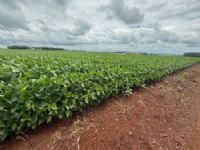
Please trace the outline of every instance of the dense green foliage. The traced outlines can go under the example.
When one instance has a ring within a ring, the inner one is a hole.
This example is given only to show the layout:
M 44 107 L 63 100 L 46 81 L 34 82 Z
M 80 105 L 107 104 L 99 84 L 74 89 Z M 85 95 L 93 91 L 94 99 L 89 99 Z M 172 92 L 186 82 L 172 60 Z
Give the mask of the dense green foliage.
M 13 133 L 18 134 L 23 129 L 33 128 L 45 122 L 49 122 L 54 118 L 61 118 L 65 116 L 70 116 L 75 111 L 81 110 L 85 107 L 102 101 L 114 95 L 122 93 L 131 88 L 143 86 L 143 84 L 149 82 L 160 79 L 164 76 L 191 65 L 200 61 L 200 59 L 195 58 L 171 56 L 158 56 L 126 55 L 106 53 L 67 52 L 43 51 L 24 51 L 0 50 L 0 139 L 3 140 L 9 135 Z

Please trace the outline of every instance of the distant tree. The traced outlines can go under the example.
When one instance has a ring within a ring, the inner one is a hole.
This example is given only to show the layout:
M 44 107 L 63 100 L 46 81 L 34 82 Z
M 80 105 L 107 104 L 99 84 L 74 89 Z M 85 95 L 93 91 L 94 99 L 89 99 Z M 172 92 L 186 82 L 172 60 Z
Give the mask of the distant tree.
M 6 48 L 11 49 L 30 49 L 30 47 L 21 45 L 11 45 L 13 46 L 9 46 Z
M 183 56 L 196 57 L 200 57 L 200 51 L 199 53 L 197 52 L 188 52 L 183 54 L 185 55 Z
M 64 48 L 60 48 L 48 47 L 32 47 L 20 45 L 14 45 L 6 47 L 9 49 L 34 49 L 47 50 L 64 50 Z
M 60 48 L 48 47 L 41 47 L 38 49 L 45 50 L 64 50 L 64 48 Z

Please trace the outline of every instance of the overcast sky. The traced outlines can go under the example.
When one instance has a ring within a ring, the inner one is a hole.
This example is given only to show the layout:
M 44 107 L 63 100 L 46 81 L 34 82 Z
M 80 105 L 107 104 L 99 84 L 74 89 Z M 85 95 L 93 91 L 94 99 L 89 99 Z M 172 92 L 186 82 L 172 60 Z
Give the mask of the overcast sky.
M 200 51 L 200 0 L 161 0 L 157 1 L 153 0 L 0 0 L 0 46 L 19 44 L 37 46 L 49 46 L 62 47 L 74 49 L 80 49 L 100 51 L 116 51 L 120 50 L 133 51 L 139 51 L 165 53 L 182 53 L 186 51 Z

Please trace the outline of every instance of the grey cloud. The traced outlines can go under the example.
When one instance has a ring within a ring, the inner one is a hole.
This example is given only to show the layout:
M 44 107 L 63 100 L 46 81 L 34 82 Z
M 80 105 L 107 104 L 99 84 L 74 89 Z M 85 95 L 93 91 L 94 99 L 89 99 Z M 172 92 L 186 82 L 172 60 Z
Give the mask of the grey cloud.
M 18 11 L 14 12 L 16 13 L 10 12 L 2 12 L 0 9 L 0 29 L 7 30 L 22 29 L 26 29 L 27 31 L 28 27 L 26 23 L 26 21 L 22 13 Z
M 75 36 L 78 36 L 86 34 L 91 28 L 90 24 L 87 22 L 81 20 L 77 20 L 77 22 L 76 20 L 74 25 L 76 26 L 70 31 L 68 32 Z
M 48 33 L 50 30 L 48 26 L 47 24 L 46 26 L 46 24 L 43 20 L 39 19 L 37 21 L 40 27 L 40 30 L 43 32 Z
M 154 37 L 156 41 L 161 41 L 170 44 L 182 44 L 187 46 L 188 47 L 194 47 L 200 46 L 200 32 L 196 32 L 198 31 L 194 29 L 198 29 L 200 28 L 195 28 L 191 30 L 188 29 L 187 31 L 183 32 L 168 31 L 168 30 L 161 29 L 160 24 L 159 26 L 158 24 L 154 26 L 154 35 L 156 36 L 152 36 L 153 39 Z
M 144 14 L 138 9 L 140 8 L 132 7 L 130 8 L 126 6 L 123 0 L 111 0 L 111 4 L 110 4 L 106 6 L 107 5 L 102 5 L 101 8 L 105 10 L 107 10 L 108 14 L 108 17 L 115 17 L 124 22 L 125 23 L 130 24 L 139 23 L 143 21 L 144 19 Z
M 159 40 L 167 43 L 171 43 L 175 44 L 179 42 L 179 36 L 171 32 L 165 31 L 160 31 L 160 33 L 158 33 L 157 40 Z
M 118 43 L 121 44 L 133 44 L 133 43 L 137 44 L 142 44 L 146 43 L 151 44 L 156 43 L 160 41 L 164 42 L 162 43 L 175 44 L 181 42 L 180 39 L 180 35 L 177 34 L 173 32 L 162 29 L 161 29 L 159 24 L 154 24 L 156 25 L 152 25 L 152 27 L 148 26 L 148 28 L 141 28 L 143 27 L 137 28 L 132 28 L 132 26 L 131 25 L 130 29 L 117 31 L 113 31 L 111 35 L 112 39 Z
M 168 2 L 163 3 L 163 7 L 162 7 L 163 9 L 160 14 L 159 19 L 179 19 L 183 18 L 184 19 L 196 17 L 197 19 L 200 15 L 200 1 L 198 0 L 189 0 L 191 1 L 187 1 L 183 3 L 182 1 L 177 1 L 176 3 L 176 1 L 169 3 L 170 2 L 166 3 Z
M 51 33 L 56 33 L 54 34 L 58 33 L 61 34 L 59 33 L 63 33 L 69 36 L 82 36 L 86 34 L 91 29 L 91 25 L 87 22 L 82 20 L 73 20 L 72 18 L 71 22 L 72 22 L 70 26 L 72 28 L 68 29 L 70 28 L 66 29 L 50 29 L 52 28 L 48 27 L 48 23 L 47 25 L 44 21 L 41 20 L 38 20 L 38 22 L 40 25 L 40 30 L 44 33 L 50 34 Z
M 10 9 L 13 10 L 11 9 L 18 10 L 19 10 L 19 7 L 17 1 L 11 0 L 1 0 L 1 7 L 3 7 L 8 10 Z
M 21 10 L 16 2 L 16 1 L 7 0 L 3 0 L 1 1 L 0 10 L 0 29 L 4 30 L 8 30 L 23 29 L 28 29 L 27 23 L 22 11 Z
M 179 36 L 175 33 L 165 30 L 161 29 L 159 25 L 155 25 L 154 28 L 154 33 L 156 34 L 154 34 L 156 38 L 156 40 L 158 40 L 168 43 L 178 43 L 179 41 Z
M 151 5 L 146 9 L 149 11 L 157 11 L 164 8 L 166 4 L 164 3 L 166 2 L 160 1 L 156 1 L 158 2 L 153 5 Z
M 69 0 L 52 0 L 58 7 L 59 9 L 59 7 L 63 9 L 65 9 L 69 3 Z
M 182 43 L 187 45 L 188 46 L 192 46 L 190 47 L 197 46 L 195 47 L 199 46 L 200 48 L 200 41 L 199 43 L 200 39 L 200 34 L 198 32 L 194 32 L 190 31 L 191 32 L 181 34 L 181 39 L 180 39 Z
M 121 31 L 112 31 L 111 34 L 112 41 L 113 39 L 115 43 L 122 44 L 128 44 L 132 42 L 135 42 L 136 44 L 137 41 L 132 31 L 128 30 L 123 30 Z

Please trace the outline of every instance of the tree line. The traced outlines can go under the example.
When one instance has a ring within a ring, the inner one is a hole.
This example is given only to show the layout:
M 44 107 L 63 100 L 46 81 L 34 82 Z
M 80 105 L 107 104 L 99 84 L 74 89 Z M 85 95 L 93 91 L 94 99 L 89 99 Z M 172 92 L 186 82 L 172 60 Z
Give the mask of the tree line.
M 200 57 L 200 52 L 188 52 L 183 54 L 185 55 L 183 56 L 196 57 Z
M 21 45 L 14 45 L 6 47 L 9 49 L 28 49 L 26 50 L 31 49 L 47 50 L 64 50 L 64 48 L 60 48 L 50 47 L 32 47 Z

